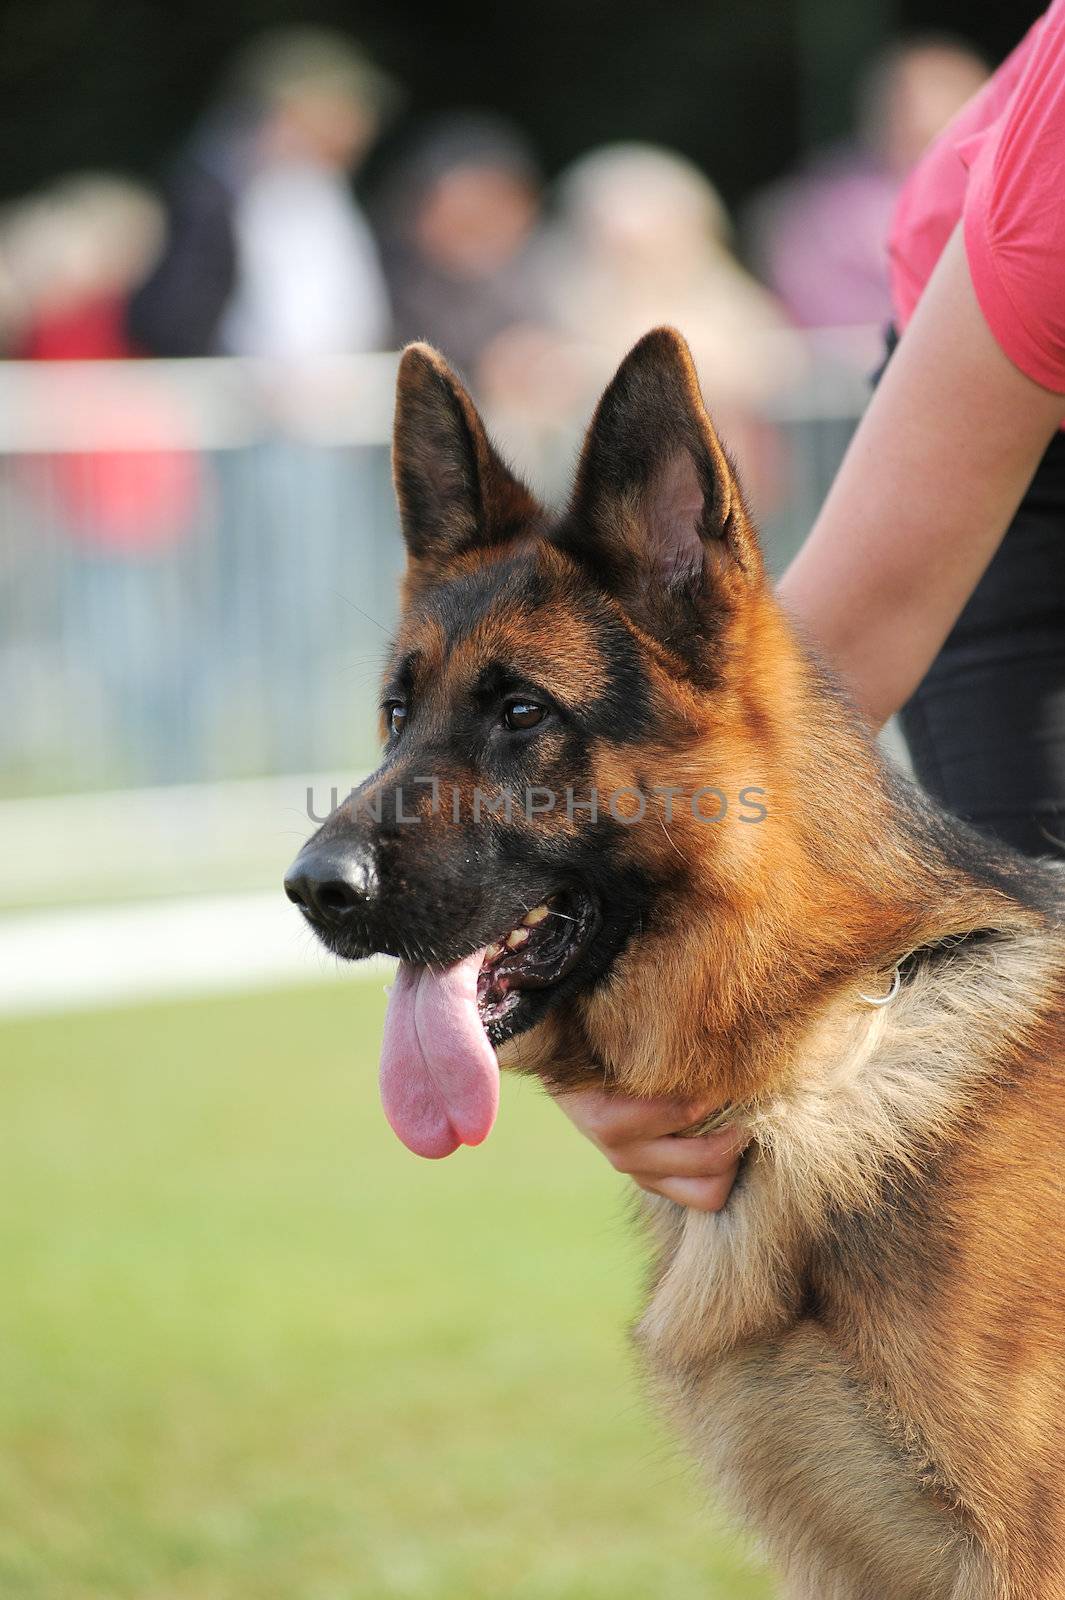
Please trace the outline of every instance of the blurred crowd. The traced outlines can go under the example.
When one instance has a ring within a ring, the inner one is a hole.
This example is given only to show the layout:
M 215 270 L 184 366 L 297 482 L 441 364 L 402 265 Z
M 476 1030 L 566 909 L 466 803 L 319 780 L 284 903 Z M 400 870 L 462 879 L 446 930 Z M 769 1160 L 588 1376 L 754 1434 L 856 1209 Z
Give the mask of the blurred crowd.
M 767 398 L 792 379 L 802 342 L 782 336 L 788 329 L 882 325 L 890 319 L 885 248 L 890 210 L 909 165 L 985 77 L 985 64 L 961 43 L 932 37 L 894 45 L 871 64 L 857 91 L 853 133 L 837 147 L 818 151 L 750 200 L 734 223 L 710 177 L 682 154 L 648 144 L 621 141 L 588 151 L 548 184 L 528 136 L 501 116 L 470 110 L 420 120 L 401 88 L 349 37 L 303 28 L 253 39 L 154 189 L 115 173 L 72 174 L 0 212 L 0 355 L 28 361 L 234 356 L 297 367 L 428 338 L 461 369 L 510 452 L 536 464 L 547 493 L 562 483 L 572 452 L 567 420 L 583 416 L 626 347 L 653 324 L 674 322 L 689 338 L 720 424 L 764 512 L 786 487 L 778 438 L 765 422 Z M 333 504 L 365 489 L 366 464 L 351 455 L 342 465 L 286 436 L 279 404 L 277 435 L 253 462 L 258 511 L 247 516 L 248 462 L 205 468 L 167 432 L 159 398 L 146 391 L 141 427 L 156 407 L 156 447 L 75 457 L 51 470 L 48 511 L 79 551 L 78 594 L 93 591 L 97 644 L 120 627 L 109 566 L 171 549 L 208 514 L 236 541 L 238 523 L 273 524 L 274 567 L 292 576 L 304 562 L 305 519 L 279 511 L 293 500 Z M 142 665 L 130 714 L 142 745 L 164 724 L 172 755 L 174 717 L 159 714 L 162 678 L 153 690 Z M 223 596 L 226 627 L 239 633 L 248 598 L 235 578 L 226 596 L 225 559 L 215 589 Z M 290 673 L 294 706 L 280 763 L 299 762 L 300 674 Z M 275 615 L 260 596 L 255 625 L 285 632 L 288 591 L 275 581 Z M 131 693 L 129 664 L 119 664 L 113 694 Z M 316 648 L 309 636 L 291 642 L 295 656 L 310 661 Z M 363 164 L 386 134 L 370 185 Z
M 71 175 L 0 213 L 0 340 L 5 354 L 28 359 L 237 355 L 301 359 L 393 347 L 418 336 L 433 340 L 482 389 L 509 388 L 535 343 L 577 343 L 611 361 L 635 334 L 665 317 L 682 324 L 729 395 L 758 384 L 759 335 L 787 320 L 806 327 L 884 322 L 889 314 L 884 243 L 892 202 L 909 165 L 982 81 L 986 66 L 966 45 L 935 38 L 894 45 L 873 63 L 858 87 L 853 135 L 836 148 L 822 150 L 748 202 L 738 236 L 711 179 L 680 154 L 648 145 L 618 142 L 582 155 L 546 189 L 534 148 L 520 129 L 493 115 L 460 112 L 421 123 L 409 115 L 402 90 L 347 37 L 320 30 L 293 30 L 256 39 L 245 49 L 155 192 L 111 173 Z M 370 194 L 357 197 L 352 180 L 386 129 L 393 151 Z

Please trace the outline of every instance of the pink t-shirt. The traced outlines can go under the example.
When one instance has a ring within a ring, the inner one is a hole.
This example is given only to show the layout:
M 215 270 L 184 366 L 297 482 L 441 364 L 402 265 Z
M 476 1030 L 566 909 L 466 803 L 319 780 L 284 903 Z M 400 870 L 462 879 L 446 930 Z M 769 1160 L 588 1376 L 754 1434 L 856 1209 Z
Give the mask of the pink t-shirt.
M 1065 394 L 1065 0 L 1055 0 L 981 91 L 966 104 L 924 156 L 905 185 L 896 208 L 889 243 L 893 300 L 899 328 L 905 327 L 941 253 L 961 218 L 968 261 L 979 304 L 1000 347 L 1017 367 L 1048 390 Z

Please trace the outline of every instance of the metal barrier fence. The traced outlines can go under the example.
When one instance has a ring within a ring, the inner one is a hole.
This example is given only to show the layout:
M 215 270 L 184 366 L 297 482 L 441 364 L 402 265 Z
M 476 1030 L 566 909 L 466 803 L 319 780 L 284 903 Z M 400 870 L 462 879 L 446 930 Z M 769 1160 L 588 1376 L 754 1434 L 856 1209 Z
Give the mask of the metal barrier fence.
M 365 766 L 374 748 L 375 681 L 395 615 L 396 580 L 403 564 L 387 463 L 395 356 L 341 360 L 299 374 L 236 361 L 0 365 L 0 793 L 68 792 Z M 875 342 L 862 335 L 801 340 L 801 375 L 766 406 L 764 422 L 777 442 L 782 474 L 779 503 L 762 522 L 771 561 L 778 568 L 809 527 L 865 399 Z M 572 423 L 549 443 L 553 460 L 573 456 Z

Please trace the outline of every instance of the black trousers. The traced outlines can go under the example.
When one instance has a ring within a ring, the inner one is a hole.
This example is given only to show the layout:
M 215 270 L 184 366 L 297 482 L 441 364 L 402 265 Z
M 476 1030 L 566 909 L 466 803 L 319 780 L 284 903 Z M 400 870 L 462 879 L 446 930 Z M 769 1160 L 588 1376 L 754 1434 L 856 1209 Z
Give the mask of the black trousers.
M 1030 855 L 1065 855 L 1065 435 L 1053 439 L 1001 546 L 923 682 L 899 715 L 918 779 L 947 808 Z

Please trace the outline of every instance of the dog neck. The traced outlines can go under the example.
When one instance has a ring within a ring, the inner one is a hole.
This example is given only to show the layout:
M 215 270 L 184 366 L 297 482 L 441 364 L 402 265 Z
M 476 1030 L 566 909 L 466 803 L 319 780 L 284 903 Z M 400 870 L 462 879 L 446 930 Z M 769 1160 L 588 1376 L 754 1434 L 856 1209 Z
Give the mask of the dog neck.
M 840 1004 L 860 1017 L 869 1010 L 859 995 L 886 993 L 894 968 L 914 950 L 986 929 L 1024 930 L 1040 923 L 1040 913 L 1028 902 L 1024 863 L 942 817 L 914 788 L 889 768 L 828 673 L 799 650 L 774 606 L 760 627 L 776 634 L 774 682 L 766 686 L 759 715 L 772 726 L 755 749 L 765 774 L 766 818 L 757 826 L 727 820 L 717 838 L 689 819 L 668 841 L 691 866 L 678 888 L 662 895 L 640 937 L 622 952 L 609 979 L 577 1005 L 581 1029 L 593 1058 L 616 1086 L 636 1094 L 711 1095 L 718 1104 L 757 1104 L 781 1092 L 794 1076 L 800 1043 L 817 1022 Z M 749 668 L 737 673 L 748 699 L 760 689 Z M 707 766 L 723 741 L 720 726 L 706 745 Z M 768 655 L 763 637 L 745 659 Z
M 845 1219 L 875 1212 L 889 1179 L 897 1190 L 917 1181 L 938 1148 L 958 1139 L 985 1097 L 1000 1092 L 1002 1060 L 1028 1049 L 1037 1053 L 1043 1019 L 1060 1004 L 1061 966 L 1056 950 L 1042 933 L 1015 933 L 959 943 L 941 957 L 920 959 L 890 1009 L 863 1013 L 844 993 L 802 1034 L 788 1084 L 747 1111 L 752 1141 L 740 1178 L 723 1213 L 695 1213 L 654 1197 L 643 1204 L 658 1256 L 658 1276 L 640 1332 L 643 1344 L 669 1365 L 694 1365 L 744 1340 L 776 1336 L 802 1314 L 809 1291 L 811 1265 L 825 1239 L 846 1231 Z M 820 1252 L 823 1261 L 836 1262 L 835 1252 Z M 826 1280 L 820 1290 L 831 1298 L 833 1285 Z

